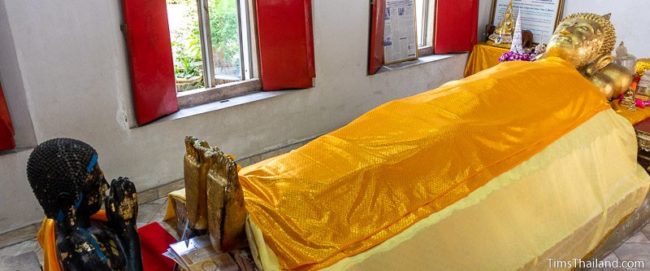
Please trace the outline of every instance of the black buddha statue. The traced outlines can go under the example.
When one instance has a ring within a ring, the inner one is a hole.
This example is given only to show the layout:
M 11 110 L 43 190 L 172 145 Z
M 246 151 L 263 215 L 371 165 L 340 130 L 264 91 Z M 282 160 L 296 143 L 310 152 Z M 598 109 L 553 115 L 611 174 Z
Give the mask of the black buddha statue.
M 98 154 L 89 144 L 73 139 L 59 138 L 47 141 L 37 146 L 30 156 L 27 165 L 27 174 L 32 189 L 47 217 L 54 220 L 54 230 L 56 246 L 56 253 L 60 267 L 65 270 L 142 270 L 139 238 L 136 230 L 137 204 L 137 196 L 134 184 L 126 178 L 113 179 L 110 185 L 110 192 L 106 195 L 109 186 L 98 164 Z M 91 220 L 91 216 L 101 209 L 104 203 L 106 214 L 106 222 Z

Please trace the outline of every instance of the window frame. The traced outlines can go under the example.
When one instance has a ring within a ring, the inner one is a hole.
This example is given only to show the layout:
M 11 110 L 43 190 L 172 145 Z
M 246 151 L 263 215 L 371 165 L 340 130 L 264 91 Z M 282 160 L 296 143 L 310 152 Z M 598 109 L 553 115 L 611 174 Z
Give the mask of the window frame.
M 211 30 L 209 20 L 210 16 L 208 6 L 210 0 L 196 0 L 199 25 L 199 33 L 201 41 L 201 49 L 203 73 L 203 82 L 205 87 L 180 92 L 176 92 L 178 103 L 180 109 L 191 107 L 244 95 L 261 90 L 261 85 L 258 78 L 257 57 L 253 48 L 256 44 L 253 33 L 256 31 L 254 21 L 254 10 L 250 8 L 253 5 L 252 0 L 237 0 L 238 26 L 238 33 L 240 48 L 240 61 L 241 69 L 240 80 L 233 82 L 222 84 L 216 84 L 216 75 L 214 65 L 214 57 L 212 53 L 211 34 Z
M 421 32 L 424 34 L 418 37 L 418 57 L 426 56 L 434 54 L 433 49 L 433 35 L 435 11 L 435 4 L 436 0 L 423 0 L 423 9 L 419 11 L 416 10 L 416 12 L 421 12 L 422 19 Z

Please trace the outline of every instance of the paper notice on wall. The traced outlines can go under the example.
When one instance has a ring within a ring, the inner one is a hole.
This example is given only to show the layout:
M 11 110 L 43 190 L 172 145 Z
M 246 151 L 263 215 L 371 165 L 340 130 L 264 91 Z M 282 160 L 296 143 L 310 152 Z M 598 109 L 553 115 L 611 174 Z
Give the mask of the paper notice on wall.
M 417 32 L 415 20 L 415 4 L 414 0 L 387 0 L 384 15 L 385 19 L 384 40 L 384 62 L 388 64 L 417 58 Z
M 562 9 L 561 0 L 513 0 L 513 14 L 520 14 L 522 22 L 522 30 L 530 30 L 533 34 L 535 44 L 536 43 L 548 43 L 549 40 L 555 29 L 556 23 Z M 498 25 L 502 20 L 510 0 L 496 0 L 493 24 Z

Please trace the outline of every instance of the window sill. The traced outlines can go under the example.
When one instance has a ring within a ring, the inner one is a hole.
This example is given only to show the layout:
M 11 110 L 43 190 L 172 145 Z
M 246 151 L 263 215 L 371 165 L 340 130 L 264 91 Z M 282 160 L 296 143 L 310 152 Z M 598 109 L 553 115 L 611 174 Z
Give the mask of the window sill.
M 264 92 L 258 91 L 232 98 L 208 103 L 187 108 L 182 108 L 177 112 L 162 118 L 152 123 L 152 124 L 185 118 L 202 114 L 214 111 L 221 110 L 236 106 L 255 102 L 265 100 L 295 92 L 291 90 L 287 90 L 285 91 L 278 91 Z
M 418 59 L 404 62 L 386 65 L 382 66 L 377 73 L 378 74 L 392 71 L 397 70 L 401 70 L 416 66 L 422 65 L 424 64 L 442 60 L 450 58 L 457 54 L 445 54 L 443 55 L 431 55 L 419 57 Z
M 221 101 L 236 97 L 242 96 L 259 91 L 262 88 L 259 79 L 251 79 L 249 80 L 241 81 L 224 84 L 213 88 L 205 89 L 200 89 L 180 92 L 178 95 L 178 104 L 180 109 L 190 108 L 217 101 Z

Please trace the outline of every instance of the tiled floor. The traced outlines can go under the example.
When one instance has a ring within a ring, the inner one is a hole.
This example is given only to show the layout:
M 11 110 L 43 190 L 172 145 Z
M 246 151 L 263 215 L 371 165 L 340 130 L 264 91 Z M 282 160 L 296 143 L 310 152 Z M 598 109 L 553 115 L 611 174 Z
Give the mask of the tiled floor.
M 26 271 L 35 271 L 40 270 L 40 262 L 42 262 L 42 251 L 35 240 L 30 240 L 0 249 L 0 271 L 13 271 L 17 270 Z M 627 269 L 630 270 L 650 270 L 650 223 L 641 230 L 631 237 L 622 245 L 607 256 L 604 260 L 612 262 L 615 261 L 643 261 L 645 265 L 645 269 Z M 138 219 L 137 223 L 139 227 L 152 222 L 162 222 L 167 204 L 167 199 L 163 198 L 139 206 Z M 171 233 L 175 235 L 175 231 L 165 223 L 159 223 Z M 591 269 L 594 270 L 625 270 L 623 269 Z
M 644 268 L 638 269 L 626 269 L 629 270 L 650 270 L 650 224 L 647 224 L 641 231 L 632 236 L 619 247 L 602 260 L 605 261 L 614 262 L 631 261 L 643 261 Z M 609 268 L 603 269 L 591 269 L 594 270 L 624 270 L 624 268 L 615 269 Z

